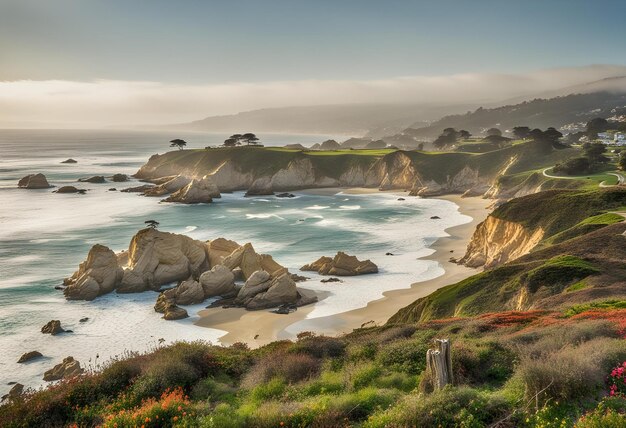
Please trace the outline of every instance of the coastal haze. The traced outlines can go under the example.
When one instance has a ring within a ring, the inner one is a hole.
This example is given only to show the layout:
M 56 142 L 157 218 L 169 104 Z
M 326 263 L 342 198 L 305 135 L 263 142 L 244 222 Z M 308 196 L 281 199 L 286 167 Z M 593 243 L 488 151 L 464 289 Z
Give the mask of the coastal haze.
M 573 427 L 626 426 L 626 46 L 623 42 L 624 2 L 387 1 L 295 2 L 286 0 L 217 2 L 0 0 L 0 247 L 0 426 L 206 427 L 345 426 Z

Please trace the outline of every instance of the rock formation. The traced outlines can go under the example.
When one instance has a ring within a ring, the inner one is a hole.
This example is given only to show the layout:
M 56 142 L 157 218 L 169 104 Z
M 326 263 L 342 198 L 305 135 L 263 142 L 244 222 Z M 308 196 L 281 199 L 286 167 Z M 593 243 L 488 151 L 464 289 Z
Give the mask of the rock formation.
M 301 268 L 302 271 L 315 271 L 322 275 L 349 276 L 374 273 L 378 273 L 378 268 L 374 263 L 369 260 L 361 261 L 354 256 L 350 256 L 342 252 L 338 252 L 334 258 L 326 257 L 322 257 L 316 261 Z
M 77 163 L 77 161 L 71 158 L 70 158 L 66 160 L 61 162 L 61 163 L 66 164 L 73 164 Z
M 143 185 L 126 188 L 121 190 L 121 192 L 130 193 L 144 193 L 150 189 L 157 187 L 151 184 L 145 184 Z
M 218 264 L 208 271 L 206 271 L 200 275 L 199 280 L 204 292 L 204 298 L 207 298 L 219 296 L 225 296 L 231 294 L 235 291 L 235 276 L 231 270 L 224 265 Z
M 112 181 L 115 182 L 124 182 L 129 181 L 129 177 L 125 174 L 117 173 L 119 174 L 114 174 L 111 178 Z
M 57 189 L 54 193 L 67 194 L 75 193 L 84 194 L 86 193 L 86 189 L 79 189 L 74 186 L 62 186 Z
M 174 202 L 187 204 L 208 203 L 212 202 L 212 199 L 221 197 L 219 190 L 209 175 L 205 175 L 202 179 L 194 179 L 184 187 L 170 195 L 170 196 L 162 201 L 167 202 Z
M 162 285 L 187 279 L 191 276 L 196 277 L 209 268 L 206 244 L 183 235 L 168 233 L 148 228 L 140 231 L 132 238 L 128 253 L 128 267 L 124 271 L 123 277 L 118 288 L 118 292 L 138 292 L 148 290 L 158 290 Z
M 278 307 L 284 305 L 302 306 L 317 301 L 316 296 L 304 294 L 303 290 L 298 290 L 295 283 L 289 273 L 283 273 L 276 277 L 272 278 L 269 273 L 260 270 L 253 273 L 240 290 L 234 302 L 235 305 L 244 307 L 248 310 L 257 310 Z
M 244 278 L 247 279 L 255 272 L 259 270 L 263 270 L 269 273 L 272 277 L 276 277 L 285 273 L 287 269 L 275 262 L 271 256 L 263 254 L 257 254 L 251 243 L 248 243 L 234 251 L 228 256 L 222 260 L 222 264 L 231 270 L 233 270 L 238 267 L 241 268 Z
M 45 334 L 47 334 L 56 335 L 64 332 L 65 331 L 61 326 L 61 324 L 59 320 L 51 320 L 45 325 L 41 328 L 41 332 Z
M 530 230 L 518 223 L 501 219 L 490 214 L 487 219 L 478 225 L 469 244 L 465 255 L 458 262 L 469 267 L 478 267 L 483 266 L 487 268 L 496 266 L 517 258 L 529 252 L 540 242 L 544 235 L 544 229 Z
M 93 177 L 83 178 L 82 178 L 77 181 L 81 182 L 85 182 L 98 184 L 105 183 L 106 181 L 104 177 L 105 176 L 91 176 Z
M 36 351 L 32 351 L 25 353 L 18 359 L 17 363 L 24 363 L 43 356 L 40 352 Z
M 63 361 L 63 362 L 55 366 L 51 369 L 45 372 L 43 379 L 45 381 L 54 381 L 62 379 L 74 377 L 80 375 L 85 371 L 80 367 L 80 363 L 72 357 L 68 355 Z
M 48 182 L 44 174 L 38 173 L 36 174 L 31 174 L 26 176 L 19 180 L 18 187 L 22 188 L 31 189 L 43 189 L 52 187 Z
M 16 383 L 9 391 L 9 392 L 1 397 L 1 401 L 9 400 L 10 401 L 18 399 L 23 393 L 24 391 L 24 385 L 19 383 Z
M 70 277 L 65 279 L 63 284 L 68 287 L 63 291 L 66 298 L 70 300 L 92 300 L 99 296 L 113 291 L 118 285 L 122 279 L 124 274 L 122 267 L 118 263 L 118 259 L 115 253 L 107 247 L 96 243 L 90 250 L 86 260 L 79 265 L 79 269 Z
M 168 320 L 175 320 L 187 318 L 188 314 L 186 310 L 177 306 L 174 297 L 177 292 L 173 289 L 160 293 L 160 294 L 154 307 L 155 311 L 159 313 L 163 313 L 163 319 Z
M 144 195 L 149 196 L 163 196 L 163 195 L 176 192 L 182 189 L 189 184 L 192 180 L 186 176 L 180 175 L 172 177 L 168 177 L 167 176 L 168 180 L 153 187 L 148 188 L 144 191 Z

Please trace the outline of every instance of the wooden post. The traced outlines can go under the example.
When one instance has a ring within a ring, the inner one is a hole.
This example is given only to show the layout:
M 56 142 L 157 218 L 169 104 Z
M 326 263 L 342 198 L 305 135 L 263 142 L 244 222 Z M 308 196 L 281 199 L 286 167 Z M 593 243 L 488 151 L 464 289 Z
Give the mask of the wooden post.
M 450 342 L 448 339 L 436 339 L 435 344 L 436 348 L 427 350 L 426 362 L 427 362 L 426 372 L 431 384 L 432 390 L 436 390 L 441 389 L 447 385 L 453 383 L 453 379 L 451 353 Z

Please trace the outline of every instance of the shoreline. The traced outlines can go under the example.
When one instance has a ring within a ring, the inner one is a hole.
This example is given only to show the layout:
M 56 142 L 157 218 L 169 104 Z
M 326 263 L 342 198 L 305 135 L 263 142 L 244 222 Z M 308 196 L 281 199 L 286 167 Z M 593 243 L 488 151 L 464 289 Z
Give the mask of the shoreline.
M 478 269 L 470 268 L 450 262 L 450 257 L 460 258 L 464 253 L 478 223 L 482 222 L 490 212 L 488 208 L 492 201 L 478 197 L 463 198 L 459 195 L 446 195 L 431 199 L 441 199 L 455 203 L 459 208 L 459 213 L 472 217 L 470 222 L 452 227 L 445 230 L 448 236 L 437 239 L 429 248 L 432 253 L 419 259 L 436 261 L 444 270 L 443 274 L 433 279 L 412 283 L 409 287 L 384 292 L 381 298 L 371 301 L 364 307 L 324 317 L 305 319 L 313 309 L 314 305 L 305 306 L 288 315 L 279 315 L 264 311 L 248 311 L 238 308 L 232 308 L 225 312 L 222 308 L 205 309 L 198 312 L 199 318 L 194 325 L 227 331 L 218 341 L 225 346 L 238 342 L 243 342 L 252 347 L 262 346 L 275 340 L 294 339 L 299 332 L 312 331 L 318 334 L 337 335 L 350 332 L 366 323 L 379 325 L 383 324 L 400 309 L 444 286 L 458 282 L 477 273 Z M 342 189 L 334 188 L 305 190 L 304 194 L 331 195 L 340 192 L 351 194 L 379 193 L 378 189 L 362 188 Z M 407 192 L 392 191 L 384 191 L 404 196 Z M 306 283 L 302 283 L 302 288 L 306 289 Z

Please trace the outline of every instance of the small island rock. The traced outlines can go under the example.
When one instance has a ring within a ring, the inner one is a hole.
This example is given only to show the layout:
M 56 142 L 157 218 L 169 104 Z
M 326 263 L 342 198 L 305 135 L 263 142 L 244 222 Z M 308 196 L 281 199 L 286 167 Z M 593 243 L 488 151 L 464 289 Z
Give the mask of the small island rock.
M 41 332 L 45 334 L 47 334 L 56 335 L 64 332 L 65 331 L 61 326 L 61 324 L 59 320 L 51 320 L 45 325 L 41 328 Z
M 19 180 L 18 185 L 19 188 L 34 189 L 43 189 L 52 187 L 48 182 L 44 174 L 38 173 L 36 174 L 31 174 L 26 176 Z
M 81 182 L 96 183 L 96 184 L 105 183 L 106 181 L 104 177 L 105 176 L 91 176 L 93 177 L 83 178 L 82 178 L 77 181 Z
M 70 158 L 66 160 L 61 162 L 61 163 L 66 164 L 73 164 L 77 163 L 77 161 L 71 158 Z
M 29 361 L 43 356 L 40 352 L 36 351 L 31 351 L 26 353 L 25 353 L 18 359 L 17 363 L 24 363 Z
M 74 186 L 63 186 L 59 188 L 53 193 L 69 194 L 74 193 L 85 194 L 87 190 L 83 189 L 79 189 Z
M 55 366 L 51 369 L 45 372 L 43 379 L 45 381 L 53 381 L 77 376 L 83 373 L 85 371 L 80 367 L 80 363 L 72 357 L 68 355 L 63 361 L 63 362 Z
M 357 257 L 348 255 L 343 252 L 338 252 L 334 258 L 326 257 L 322 257 L 316 261 L 301 268 L 302 271 L 317 271 L 320 275 L 351 276 L 364 274 L 377 273 L 379 268 L 374 263 L 369 260 L 361 261 L 357 259 Z
M 117 173 L 119 174 L 114 174 L 111 178 L 112 181 L 115 182 L 124 182 L 129 181 L 129 177 L 125 174 Z

